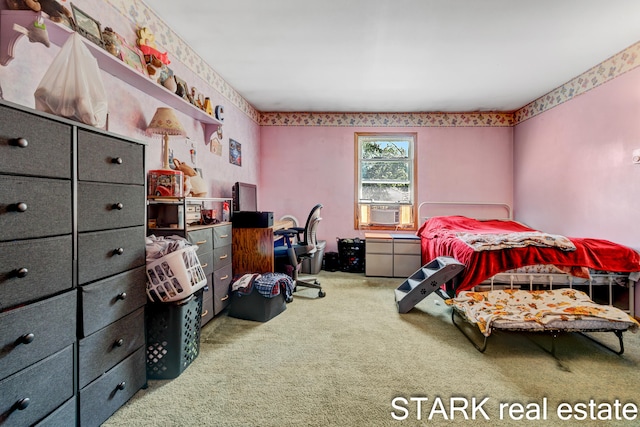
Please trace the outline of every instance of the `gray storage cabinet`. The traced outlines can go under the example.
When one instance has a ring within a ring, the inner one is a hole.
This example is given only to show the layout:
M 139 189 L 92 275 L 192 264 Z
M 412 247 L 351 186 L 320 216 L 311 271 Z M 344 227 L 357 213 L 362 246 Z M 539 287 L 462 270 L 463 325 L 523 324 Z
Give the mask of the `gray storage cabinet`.
M 145 262 L 144 224 L 145 220 L 144 145 L 71 121 L 0 100 L 0 205 L 7 208 L 0 217 L 0 347 L 5 349 L 0 367 L 0 411 L 3 415 L 3 426 L 42 425 L 99 426 L 146 383 L 145 358 L 144 308 L 146 303 L 144 266 Z

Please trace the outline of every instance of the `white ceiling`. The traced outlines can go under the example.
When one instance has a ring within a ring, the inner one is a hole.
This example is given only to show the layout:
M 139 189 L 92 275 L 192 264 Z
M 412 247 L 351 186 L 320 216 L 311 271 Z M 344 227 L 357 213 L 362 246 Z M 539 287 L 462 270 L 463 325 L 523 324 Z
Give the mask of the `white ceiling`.
M 222 0 L 177 3 L 173 0 L 148 0 L 147 4 L 228 83 L 258 110 L 265 112 L 438 112 L 513 111 L 538 98 L 640 40 L 640 1 L 634 0 Z

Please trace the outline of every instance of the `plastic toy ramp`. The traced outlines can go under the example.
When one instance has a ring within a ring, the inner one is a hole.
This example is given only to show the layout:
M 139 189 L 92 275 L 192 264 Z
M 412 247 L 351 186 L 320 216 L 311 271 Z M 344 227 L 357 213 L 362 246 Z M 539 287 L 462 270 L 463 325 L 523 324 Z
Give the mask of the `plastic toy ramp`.
M 442 285 L 449 281 L 459 274 L 464 270 L 465 266 L 453 258 L 444 256 L 435 258 L 427 264 L 423 266 L 406 280 L 395 291 L 395 298 L 397 307 L 399 313 L 407 313 L 419 302 L 435 291 Z

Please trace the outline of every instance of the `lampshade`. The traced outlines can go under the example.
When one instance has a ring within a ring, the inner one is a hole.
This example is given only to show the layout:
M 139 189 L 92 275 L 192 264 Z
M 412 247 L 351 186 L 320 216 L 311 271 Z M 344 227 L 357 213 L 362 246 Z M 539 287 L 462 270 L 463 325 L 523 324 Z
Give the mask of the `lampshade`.
M 169 140 L 168 135 L 176 135 L 185 136 L 186 132 L 179 121 L 173 109 L 166 107 L 158 107 L 146 130 L 147 135 L 160 134 L 164 136 L 163 139 L 164 144 L 163 151 L 163 169 L 170 169 L 168 161 L 168 144 Z

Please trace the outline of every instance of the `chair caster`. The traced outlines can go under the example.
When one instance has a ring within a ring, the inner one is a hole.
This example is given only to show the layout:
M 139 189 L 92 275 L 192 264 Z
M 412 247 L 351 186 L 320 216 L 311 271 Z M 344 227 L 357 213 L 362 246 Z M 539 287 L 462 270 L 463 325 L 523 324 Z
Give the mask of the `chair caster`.
M 293 302 L 294 298 L 292 297 L 287 297 L 286 299 L 285 297 L 285 302 L 288 303 L 289 303 Z
M 320 290 L 319 289 L 318 296 L 318 297 L 322 298 L 326 296 L 326 293 L 324 291 Z

